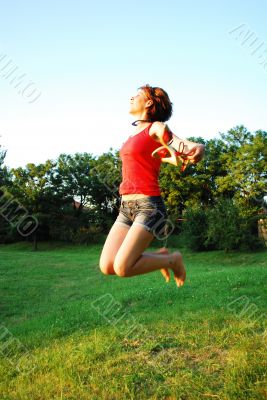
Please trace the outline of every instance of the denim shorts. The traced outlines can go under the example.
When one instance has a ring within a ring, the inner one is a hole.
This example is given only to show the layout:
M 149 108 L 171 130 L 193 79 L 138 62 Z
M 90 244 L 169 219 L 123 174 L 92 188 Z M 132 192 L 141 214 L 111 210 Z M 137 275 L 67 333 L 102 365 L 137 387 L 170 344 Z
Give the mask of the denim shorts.
M 164 238 L 165 234 L 167 218 L 167 213 L 165 205 L 162 196 L 148 196 L 146 197 L 134 200 L 122 200 L 120 205 L 119 214 L 115 222 L 129 226 L 138 224 L 144 227 L 147 231 L 152 233 L 157 239 Z

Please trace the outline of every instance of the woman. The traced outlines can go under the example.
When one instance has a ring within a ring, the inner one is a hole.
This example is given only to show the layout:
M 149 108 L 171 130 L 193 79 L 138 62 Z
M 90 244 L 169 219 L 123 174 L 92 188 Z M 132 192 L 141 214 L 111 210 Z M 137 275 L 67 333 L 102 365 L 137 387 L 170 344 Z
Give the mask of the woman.
M 154 238 L 158 236 L 166 224 L 167 218 L 166 207 L 160 193 L 158 180 L 161 162 L 160 153 L 157 154 L 157 150 L 161 145 L 166 143 L 166 127 L 164 123 L 172 116 L 172 104 L 166 92 L 160 88 L 146 85 L 139 88 L 137 94 L 130 99 L 130 113 L 136 120 L 133 124 L 137 128 L 123 145 L 120 151 L 120 156 L 122 160 L 122 180 L 119 190 L 121 198 L 120 212 L 107 237 L 100 258 L 100 269 L 105 274 L 116 274 L 121 277 L 129 277 L 147 273 L 157 270 L 161 271 L 167 282 L 170 278 L 169 268 L 173 271 L 175 281 L 178 287 L 182 286 L 186 278 L 186 273 L 181 253 L 177 251 L 170 254 L 167 249 L 163 248 L 154 253 L 144 252 Z M 204 154 L 204 145 L 180 139 L 172 134 L 167 138 L 171 140 L 173 145 L 183 143 L 187 153 L 191 154 L 186 158 L 190 163 L 195 163 L 201 160 Z

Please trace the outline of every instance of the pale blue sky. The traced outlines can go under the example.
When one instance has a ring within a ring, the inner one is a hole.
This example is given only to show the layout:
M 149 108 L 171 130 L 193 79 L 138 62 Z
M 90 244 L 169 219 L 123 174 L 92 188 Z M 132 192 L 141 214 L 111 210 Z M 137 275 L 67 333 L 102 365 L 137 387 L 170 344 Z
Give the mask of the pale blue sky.
M 179 137 L 200 136 L 209 139 L 237 125 L 243 124 L 252 132 L 258 129 L 267 130 L 267 66 L 260 65 L 257 57 L 262 53 L 267 61 L 267 1 L 196 1 L 186 2 L 178 0 L 118 1 L 47 1 L 40 3 L 33 1 L 0 1 L 1 18 L 0 29 L 0 54 L 6 54 L 6 60 L 12 60 L 14 66 L 18 67 L 17 74 L 26 74 L 25 82 L 32 82 L 41 95 L 32 105 L 3 76 L 4 61 L 0 62 L 0 143 L 8 150 L 5 164 L 11 167 L 24 166 L 29 162 L 37 163 L 56 158 L 61 153 L 87 152 L 98 155 L 112 148 L 119 149 L 122 143 L 132 132 L 132 119 L 128 112 L 129 98 L 144 83 L 162 87 L 168 92 L 174 107 L 174 113 L 168 124 Z M 262 50 L 252 55 L 252 42 L 241 45 L 241 36 L 229 32 L 243 24 L 258 40 Z

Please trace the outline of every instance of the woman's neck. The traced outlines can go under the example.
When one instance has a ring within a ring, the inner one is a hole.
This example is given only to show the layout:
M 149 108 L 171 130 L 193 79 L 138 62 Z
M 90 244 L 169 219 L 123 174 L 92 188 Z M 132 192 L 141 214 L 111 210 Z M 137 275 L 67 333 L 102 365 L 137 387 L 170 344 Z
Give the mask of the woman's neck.
M 148 124 L 150 124 L 152 123 L 148 121 L 140 122 L 142 121 L 138 122 L 137 122 L 136 126 L 135 124 L 136 127 L 133 134 L 134 135 L 142 131 L 150 125 Z
M 152 122 L 150 120 L 146 119 L 139 119 L 135 120 L 132 124 L 133 126 L 137 126 L 144 123 L 147 123 Z

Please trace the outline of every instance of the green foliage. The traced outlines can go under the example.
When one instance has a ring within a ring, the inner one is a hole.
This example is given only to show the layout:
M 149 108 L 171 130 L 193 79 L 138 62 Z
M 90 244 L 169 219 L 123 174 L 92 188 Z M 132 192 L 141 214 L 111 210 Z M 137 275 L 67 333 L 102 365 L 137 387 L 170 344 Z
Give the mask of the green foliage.
M 21 222 L 27 213 L 25 210 L 13 195 L 8 191 L 6 187 L 2 186 L 0 189 L 0 243 L 10 243 L 15 241 L 19 241 L 21 238 L 18 230 L 21 226 Z
M 184 219 L 182 227 L 182 240 L 185 245 L 190 249 L 194 251 L 198 251 L 207 249 L 207 244 L 206 246 L 208 223 L 207 214 L 206 210 L 200 207 L 196 207 L 192 209 L 187 209 L 184 214 Z
M 90 171 L 94 162 L 94 157 L 88 153 L 76 153 L 73 155 L 61 154 L 57 159 L 53 173 L 51 177 L 51 181 L 57 193 L 61 199 L 65 199 L 67 203 L 71 203 L 74 197 L 79 201 L 81 207 L 90 203 L 93 183 L 90 175 Z
M 11 176 L 10 171 L 8 167 L 4 165 L 4 161 L 6 156 L 7 150 L 2 149 L 1 143 L 0 145 L 0 187 L 6 186 L 10 181 L 11 180 Z
M 245 213 L 240 207 L 240 205 L 235 204 L 232 199 L 222 198 L 217 201 L 214 207 L 209 206 L 204 209 L 203 207 L 188 208 L 185 212 L 182 233 L 182 242 L 190 249 L 194 251 L 215 249 L 228 251 L 237 249 L 248 250 L 255 250 L 263 247 L 261 240 L 258 238 L 257 231 L 258 216 L 249 215 L 244 215 Z
M 2 166 L 2 165 L 4 162 L 4 161 L 6 154 L 7 151 L 3 149 L 2 148 L 1 143 L 0 146 L 0 171 Z
M 237 248 L 246 244 L 253 249 L 257 243 L 256 216 L 263 211 L 263 199 L 267 189 L 267 132 L 259 130 L 252 134 L 241 124 L 216 138 L 208 140 L 198 137 L 189 138 L 189 140 L 205 144 L 205 158 L 196 165 L 190 164 L 182 174 L 178 168 L 166 163 L 162 163 L 159 181 L 162 195 L 165 201 L 170 219 L 174 224 L 174 234 L 180 233 L 181 228 L 180 220 L 187 214 L 188 223 L 183 226 L 183 236 L 191 249 L 216 248 Z M 108 232 L 118 213 L 120 202 L 119 187 L 121 180 L 121 162 L 118 151 L 113 149 L 97 157 L 89 153 L 61 154 L 56 161 L 48 160 L 41 165 L 27 164 L 25 168 L 9 169 L 2 166 L 6 152 L 0 149 L 0 182 L 14 198 L 29 214 L 38 219 L 38 229 L 35 238 L 46 239 L 50 237 L 55 239 L 86 242 L 95 239 L 87 229 L 98 229 L 102 232 Z M 229 220 L 227 235 L 220 233 L 224 225 L 225 217 L 217 202 L 221 199 L 232 199 L 233 205 L 228 207 Z M 0 243 L 6 235 L 11 239 L 12 232 L 0 217 Z M 212 237 L 217 237 L 217 241 L 212 243 Z M 77 208 L 73 208 L 74 198 Z M 210 231 L 207 236 L 207 223 Z M 14 238 L 17 234 L 13 228 Z M 217 224 L 212 227 L 212 221 Z
M 12 243 L 20 240 L 20 238 L 15 227 L 10 224 L 6 219 L 1 216 L 0 217 L 0 243 L 5 243 L 3 244 Z
M 217 191 L 217 196 L 225 196 L 233 198 L 241 205 L 244 210 L 246 209 L 248 215 L 253 211 L 260 211 L 260 205 L 257 199 L 262 198 L 267 189 L 267 132 L 258 130 L 254 135 L 249 134 L 245 129 L 236 129 L 238 138 L 234 141 L 233 136 L 235 131 L 231 130 L 228 136 L 223 134 L 224 140 L 228 139 L 228 151 L 224 156 L 223 160 L 227 167 L 227 175 L 216 177 Z M 241 137 L 241 132 L 243 132 L 244 138 Z
M 238 209 L 233 203 L 230 199 L 223 199 L 218 201 L 216 205 L 207 213 L 208 221 L 207 239 L 206 243 L 214 244 L 216 248 L 228 250 L 236 249 L 240 246 L 242 239 L 243 233 L 241 227 L 241 220 Z
M 68 224 L 67 222 L 51 226 L 50 231 L 50 237 L 56 240 L 59 240 L 64 242 L 68 242 L 76 244 L 84 244 L 97 243 L 101 236 L 101 227 L 94 226 L 86 227 L 82 226 L 82 223 L 75 227 L 74 221 L 77 223 L 77 221 L 68 219 Z
M 55 240 L 59 240 L 64 242 L 68 242 L 76 244 L 85 244 L 96 243 L 102 240 L 103 224 L 92 220 L 90 222 L 91 216 L 91 212 L 87 210 L 82 211 L 78 215 L 77 210 L 74 209 L 70 210 L 66 210 L 64 214 L 60 218 L 57 216 L 52 220 L 50 221 L 49 228 L 49 237 Z M 107 217 L 105 223 L 108 224 L 108 219 Z M 111 226 L 112 222 L 110 222 L 110 227 Z
M 208 226 L 206 244 L 214 246 L 217 249 L 223 249 L 227 251 L 239 249 L 246 249 L 254 250 L 262 247 L 261 243 L 256 234 L 257 230 L 257 218 L 252 216 L 243 216 L 240 208 L 234 203 L 232 199 L 223 198 L 218 201 L 214 207 L 208 210 L 207 215 Z
M 115 215 L 120 203 L 119 187 L 121 180 L 121 162 L 118 151 L 110 151 L 101 155 L 95 160 L 90 171 L 90 175 L 93 183 L 91 189 L 91 194 L 94 206 L 97 213 L 103 213 L 106 215 L 110 213 Z

